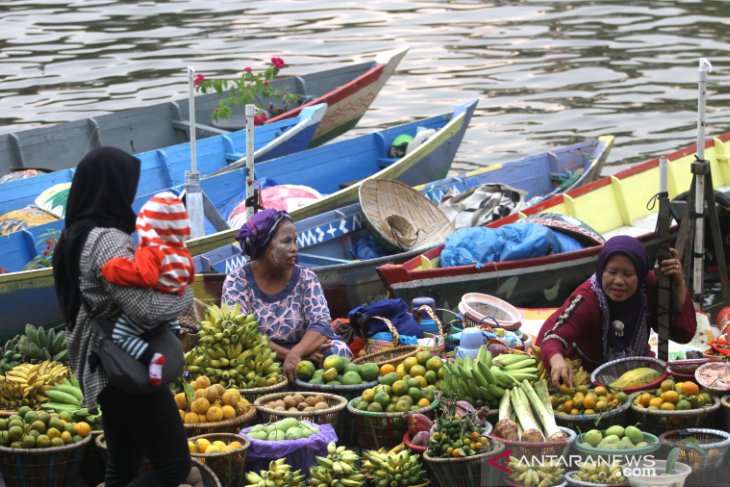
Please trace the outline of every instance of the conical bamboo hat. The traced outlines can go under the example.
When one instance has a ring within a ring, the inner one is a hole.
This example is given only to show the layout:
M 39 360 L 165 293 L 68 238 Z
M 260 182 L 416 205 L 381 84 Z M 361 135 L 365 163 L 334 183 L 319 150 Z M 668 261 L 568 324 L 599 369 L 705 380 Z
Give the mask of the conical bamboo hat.
M 359 198 L 365 223 L 383 245 L 390 251 L 403 251 L 441 242 L 454 230 L 453 224 L 436 205 L 420 193 L 409 186 L 396 180 L 382 179 L 375 179 L 364 182 L 359 189 Z

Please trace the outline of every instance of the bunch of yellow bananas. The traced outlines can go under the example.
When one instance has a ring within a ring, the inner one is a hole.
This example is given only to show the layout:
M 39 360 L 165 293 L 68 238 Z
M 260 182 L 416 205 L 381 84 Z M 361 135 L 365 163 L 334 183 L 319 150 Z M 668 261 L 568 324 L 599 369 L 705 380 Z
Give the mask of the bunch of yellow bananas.
M 70 375 L 70 369 L 62 363 L 48 360 L 35 364 L 25 363 L 18 365 L 6 372 L 5 376 L 0 381 L 0 407 L 7 409 L 17 409 L 25 405 L 32 407 L 49 400 L 45 393 L 54 385 Z

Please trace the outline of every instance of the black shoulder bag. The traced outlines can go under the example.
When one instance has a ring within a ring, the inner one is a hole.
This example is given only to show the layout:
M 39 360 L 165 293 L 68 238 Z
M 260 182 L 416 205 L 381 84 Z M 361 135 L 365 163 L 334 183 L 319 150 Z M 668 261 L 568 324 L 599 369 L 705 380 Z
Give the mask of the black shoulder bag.
M 154 352 L 163 354 L 165 358 L 160 385 L 152 385 L 149 380 L 149 367 L 116 345 L 112 339 L 112 332 L 116 321 L 97 317 L 91 313 L 91 307 L 86 299 L 82 298 L 91 317 L 89 323 L 96 335 L 94 354 L 98 363 L 102 366 L 111 384 L 126 392 L 137 395 L 149 394 L 165 387 L 175 380 L 181 377 L 184 366 L 184 354 L 181 341 L 165 322 L 139 337 L 146 341 Z

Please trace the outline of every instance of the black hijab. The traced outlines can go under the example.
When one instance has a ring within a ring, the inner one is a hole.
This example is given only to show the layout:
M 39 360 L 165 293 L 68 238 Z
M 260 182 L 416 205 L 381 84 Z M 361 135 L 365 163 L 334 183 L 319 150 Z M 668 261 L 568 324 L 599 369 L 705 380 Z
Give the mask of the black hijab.
M 81 303 L 79 283 L 79 262 L 82 250 L 89 232 L 96 227 L 116 228 L 130 234 L 135 230 L 136 215 L 131 206 L 134 200 L 140 175 L 140 160 L 133 156 L 119 149 L 111 147 L 101 147 L 90 152 L 81 160 L 76 169 L 70 190 L 65 215 L 66 226 L 62 233 L 53 256 L 53 271 L 55 288 L 60 307 L 69 329 L 73 328 Z

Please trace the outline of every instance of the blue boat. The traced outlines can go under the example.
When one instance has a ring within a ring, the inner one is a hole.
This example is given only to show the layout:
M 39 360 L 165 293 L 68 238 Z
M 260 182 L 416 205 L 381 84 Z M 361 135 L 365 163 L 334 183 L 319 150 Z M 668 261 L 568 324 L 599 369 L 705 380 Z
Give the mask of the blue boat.
M 302 110 L 299 116 L 271 124 L 256 127 L 254 131 L 254 158 L 259 162 L 306 150 L 309 145 L 327 108 L 323 103 Z M 135 154 L 141 161 L 141 177 L 137 192 L 138 195 L 157 192 L 166 188 L 182 185 L 185 181 L 185 171 L 190 169 L 190 142 Z M 196 156 L 198 172 L 203 176 L 220 171 L 245 157 L 247 135 L 245 129 L 196 141 Z M 72 181 L 75 168 L 69 168 L 27 178 L 4 182 L 0 187 L 0 217 L 10 211 L 20 209 L 33 204 L 36 198 L 42 192 L 56 185 Z M 27 226 L 25 221 L 17 224 L 0 225 L 0 235 L 12 233 Z
M 367 233 L 359 202 L 296 222 L 299 251 L 299 264 L 313 269 L 320 279 L 333 317 L 344 316 L 355 306 L 385 297 L 386 289 L 375 268 L 388 263 L 400 263 L 422 253 L 423 248 L 367 260 L 353 260 L 349 250 L 353 243 L 365 237 Z M 415 187 L 435 203 L 439 203 L 446 193 L 457 194 L 475 186 L 490 183 L 503 183 L 526 192 L 525 199 L 532 204 L 536 204 L 558 193 L 576 188 L 597 178 L 613 144 L 613 136 L 606 136 L 519 159 L 508 163 L 492 165 L 469 173 L 457 175 Z M 237 244 L 229 244 L 194 257 L 196 272 L 195 295 L 207 302 L 219 302 L 224 275 L 243 264 L 245 260 Z M 560 185 L 554 182 L 554 175 L 571 176 L 566 184 Z
M 392 127 L 384 130 L 269 160 L 255 166 L 256 179 L 268 178 L 282 184 L 296 184 L 312 187 L 324 195 L 322 199 L 290 212 L 296 221 L 345 206 L 356 201 L 360 184 L 367 179 L 397 179 L 411 186 L 446 177 L 477 104 L 477 99 L 454 107 L 452 112 Z M 0 265 L 13 272 L 0 275 L 0 307 L 3 311 L 3 321 L 0 325 L 0 340 L 21 330 L 25 323 L 45 326 L 61 322 L 60 313 L 52 287 L 51 269 L 21 270 L 25 264 L 36 257 L 44 249 L 36 245 L 50 230 L 62 228 L 62 221 L 35 227 L 0 238 Z M 222 213 L 223 219 L 228 216 L 225 212 L 245 196 L 245 167 L 201 179 L 201 188 L 211 205 L 211 211 L 206 216 Z M 233 242 L 236 228 L 216 231 L 221 223 L 206 217 L 206 236 L 190 240 L 188 246 L 194 256 Z M 416 135 L 419 129 L 434 130 L 431 136 L 414 150 L 400 158 L 389 157 L 388 150 L 396 137 L 403 134 Z M 151 196 L 151 192 L 137 198 L 134 205 L 136 210 Z M 171 188 L 178 191 L 182 186 L 176 185 Z M 45 304 L 41 306 L 34 305 L 39 300 Z

